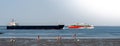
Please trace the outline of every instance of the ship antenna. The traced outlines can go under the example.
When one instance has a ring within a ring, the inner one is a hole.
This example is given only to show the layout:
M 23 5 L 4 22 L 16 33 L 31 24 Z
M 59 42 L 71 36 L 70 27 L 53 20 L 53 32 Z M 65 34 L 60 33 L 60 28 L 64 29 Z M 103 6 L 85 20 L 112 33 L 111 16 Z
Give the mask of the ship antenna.
M 15 22 L 15 20 L 13 18 L 11 22 Z

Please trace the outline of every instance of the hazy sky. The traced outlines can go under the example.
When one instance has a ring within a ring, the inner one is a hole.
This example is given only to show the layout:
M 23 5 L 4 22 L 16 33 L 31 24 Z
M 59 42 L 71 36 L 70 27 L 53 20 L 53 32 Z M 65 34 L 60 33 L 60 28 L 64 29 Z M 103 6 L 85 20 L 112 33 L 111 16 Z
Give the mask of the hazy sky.
M 0 25 L 7 25 L 11 20 L 13 17 L 19 24 L 23 25 L 24 24 L 33 25 L 52 24 L 63 24 L 68 25 L 78 23 L 86 23 L 94 25 L 109 26 L 120 26 L 120 5 L 119 0 L 0 0 Z

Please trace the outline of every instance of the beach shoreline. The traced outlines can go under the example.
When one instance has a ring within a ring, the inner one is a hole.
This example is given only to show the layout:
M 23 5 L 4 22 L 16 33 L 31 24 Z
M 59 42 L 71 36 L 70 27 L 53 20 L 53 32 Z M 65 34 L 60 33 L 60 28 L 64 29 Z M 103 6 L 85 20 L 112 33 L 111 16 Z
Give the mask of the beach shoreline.
M 111 38 L 107 39 L 64 39 L 60 38 L 54 39 L 42 39 L 38 38 L 34 39 L 35 38 L 31 39 L 33 38 L 0 38 L 0 46 L 120 46 L 120 39 L 119 38 L 117 39 L 118 38 L 114 39 L 109 39 Z

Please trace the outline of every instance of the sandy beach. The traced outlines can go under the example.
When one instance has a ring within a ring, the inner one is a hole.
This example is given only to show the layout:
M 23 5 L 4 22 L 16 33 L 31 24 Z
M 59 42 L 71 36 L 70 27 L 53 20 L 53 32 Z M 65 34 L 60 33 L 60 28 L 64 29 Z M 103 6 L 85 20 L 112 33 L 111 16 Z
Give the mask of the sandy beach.
M 30 38 L 0 38 L 0 46 L 120 46 L 120 39 L 60 39 L 62 38 L 58 39 L 60 38 L 56 39 L 42 39 L 38 38 L 36 39 L 32 38 L 34 39 Z

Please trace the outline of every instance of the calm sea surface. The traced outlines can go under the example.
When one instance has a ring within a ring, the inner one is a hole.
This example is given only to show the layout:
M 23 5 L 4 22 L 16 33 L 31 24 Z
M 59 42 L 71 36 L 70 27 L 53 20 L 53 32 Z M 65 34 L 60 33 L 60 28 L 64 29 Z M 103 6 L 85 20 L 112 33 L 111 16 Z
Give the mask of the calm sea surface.
M 76 35 L 76 37 L 81 38 L 120 38 L 120 26 L 95 26 L 95 28 L 93 29 L 69 29 L 66 27 L 65 26 L 63 30 L 7 30 L 5 26 L 0 26 L 0 32 L 4 34 L 0 34 L 0 38 L 12 38 L 10 37 L 19 38 L 35 38 L 39 35 L 41 37 L 58 37 L 56 36 L 66 37 L 67 38 L 68 37 L 69 38 L 73 36 L 75 33 Z

